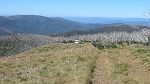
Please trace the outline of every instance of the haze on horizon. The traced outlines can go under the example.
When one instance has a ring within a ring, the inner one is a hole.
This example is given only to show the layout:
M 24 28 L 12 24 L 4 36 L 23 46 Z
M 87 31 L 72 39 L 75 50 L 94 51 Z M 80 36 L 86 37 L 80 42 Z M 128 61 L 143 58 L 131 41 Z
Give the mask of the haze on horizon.
M 0 0 L 0 15 L 42 15 L 52 17 L 109 17 L 134 18 L 143 18 L 147 17 L 143 14 L 150 9 L 150 0 Z

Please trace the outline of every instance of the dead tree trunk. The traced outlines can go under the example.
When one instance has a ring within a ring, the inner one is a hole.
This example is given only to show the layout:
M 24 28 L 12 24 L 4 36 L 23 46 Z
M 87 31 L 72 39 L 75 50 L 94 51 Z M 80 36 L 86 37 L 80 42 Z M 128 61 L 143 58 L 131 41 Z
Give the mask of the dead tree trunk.
M 150 35 L 148 38 L 148 45 L 150 45 Z

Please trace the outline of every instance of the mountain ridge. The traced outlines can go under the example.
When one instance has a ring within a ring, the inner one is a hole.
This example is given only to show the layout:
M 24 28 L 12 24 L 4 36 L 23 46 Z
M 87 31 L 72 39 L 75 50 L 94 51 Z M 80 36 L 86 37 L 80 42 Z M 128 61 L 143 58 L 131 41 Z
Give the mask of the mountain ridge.
M 105 32 L 112 30 L 113 30 L 111 27 L 113 26 L 114 27 L 117 25 L 121 25 L 123 24 L 127 25 L 127 30 L 128 29 L 131 30 L 133 29 L 134 31 L 134 28 L 128 26 L 129 24 L 122 23 L 118 22 L 109 24 L 95 23 L 86 23 L 78 22 L 68 19 L 60 17 L 47 17 L 39 15 L 14 15 L 12 16 L 0 16 L 0 36 L 3 35 L 8 35 L 16 33 L 32 34 L 47 35 L 59 35 L 70 32 L 79 31 L 79 32 L 86 31 L 101 31 L 105 30 Z M 119 30 L 123 29 L 121 28 L 122 26 L 118 27 L 117 29 Z M 125 26 L 124 29 L 122 30 L 126 30 Z M 114 28 L 114 29 L 115 30 L 116 28 Z M 129 29 L 130 28 L 132 29 Z
M 43 16 L 35 15 L 17 15 L 13 16 L 8 16 L 6 17 L 0 16 L 0 30 L 4 30 L 0 32 L 0 34 L 4 33 L 8 34 L 13 33 L 27 33 L 47 35 L 55 34 L 60 33 L 71 31 L 76 29 L 80 29 L 85 28 L 85 29 L 88 27 L 84 27 L 87 25 L 77 22 L 73 22 L 75 21 L 68 20 L 61 18 L 57 18 L 55 17 L 51 18 Z M 11 32 L 8 32 L 9 31 Z
M 148 18 L 118 18 L 112 17 L 114 18 L 109 18 L 95 17 L 67 17 L 67 19 L 79 22 L 84 23 L 100 23 L 105 24 L 120 23 L 130 24 L 141 25 L 145 25 L 149 23 L 150 21 Z

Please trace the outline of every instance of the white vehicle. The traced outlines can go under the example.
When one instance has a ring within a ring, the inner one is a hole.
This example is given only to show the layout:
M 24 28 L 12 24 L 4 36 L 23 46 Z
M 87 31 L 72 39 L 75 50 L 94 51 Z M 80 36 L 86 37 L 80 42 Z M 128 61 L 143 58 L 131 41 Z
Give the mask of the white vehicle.
M 82 41 L 79 40 L 75 40 L 75 43 L 78 44 Z

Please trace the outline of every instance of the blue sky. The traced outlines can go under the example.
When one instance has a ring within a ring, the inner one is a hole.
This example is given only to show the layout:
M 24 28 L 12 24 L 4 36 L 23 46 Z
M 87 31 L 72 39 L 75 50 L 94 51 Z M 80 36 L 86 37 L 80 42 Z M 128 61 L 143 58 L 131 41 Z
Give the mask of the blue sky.
M 0 0 L 0 15 L 15 15 L 20 14 L 37 15 L 41 15 L 54 17 L 137 17 L 139 18 L 144 17 L 144 12 L 148 11 L 149 8 L 150 10 L 150 0 Z

